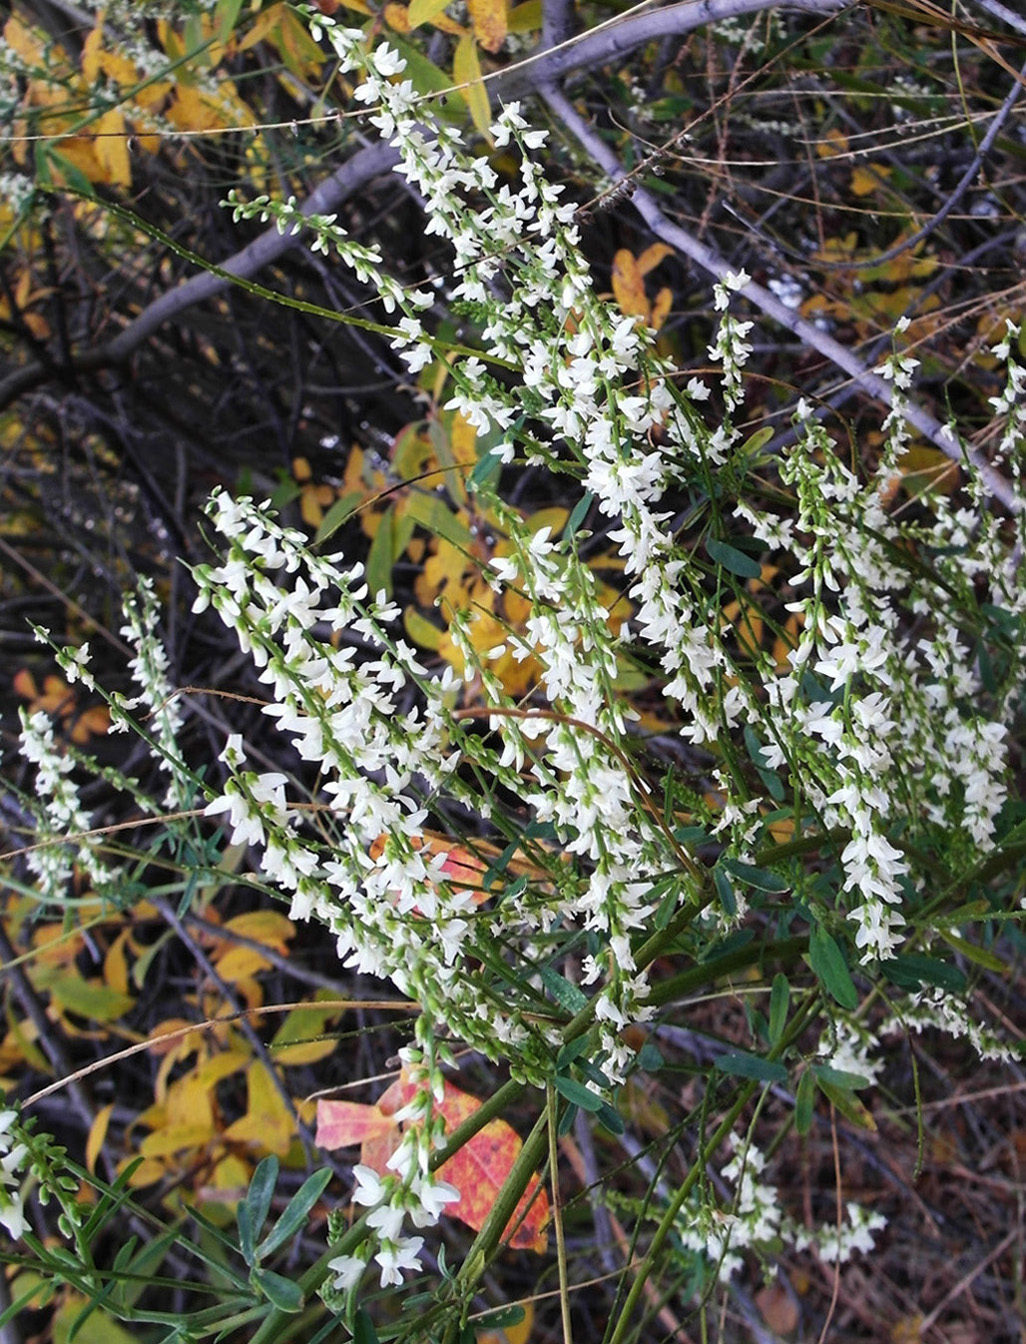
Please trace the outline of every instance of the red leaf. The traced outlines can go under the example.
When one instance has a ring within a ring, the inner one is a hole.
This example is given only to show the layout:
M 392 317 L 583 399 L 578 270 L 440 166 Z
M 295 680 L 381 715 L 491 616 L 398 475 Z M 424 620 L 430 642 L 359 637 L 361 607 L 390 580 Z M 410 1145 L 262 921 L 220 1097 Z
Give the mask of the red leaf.
M 475 1230 L 481 1230 L 522 1147 L 521 1139 L 505 1121 L 498 1119 L 489 1122 L 438 1170 L 438 1177 L 460 1190 L 460 1200 L 446 1207 L 445 1214 L 462 1220 Z M 387 1089 L 374 1106 L 328 1101 L 318 1102 L 316 1142 L 327 1149 L 362 1144 L 361 1161 L 382 1175 L 400 1140 L 400 1130 L 390 1117 L 413 1097 L 417 1088 L 404 1074 Z M 548 1199 L 537 1178 L 533 1179 L 522 1197 L 507 1230 L 510 1247 L 543 1253 L 547 1247 Z M 445 1119 L 446 1133 L 451 1133 L 482 1106 L 480 1100 L 446 1082 L 443 1100 L 437 1109 Z

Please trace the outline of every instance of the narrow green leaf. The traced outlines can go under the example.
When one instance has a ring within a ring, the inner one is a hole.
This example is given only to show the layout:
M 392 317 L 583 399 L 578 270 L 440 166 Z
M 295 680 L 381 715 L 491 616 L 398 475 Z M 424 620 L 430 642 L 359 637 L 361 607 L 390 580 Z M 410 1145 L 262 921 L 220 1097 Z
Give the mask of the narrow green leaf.
M 726 914 L 731 917 L 737 915 L 737 903 L 729 875 L 722 867 L 717 866 L 713 872 L 714 884 L 721 903 Z
M 328 1167 L 311 1174 L 292 1198 L 268 1235 L 255 1251 L 257 1259 L 262 1260 L 271 1254 L 295 1235 L 304 1224 L 310 1211 L 330 1181 L 332 1173 Z
M 366 564 L 366 575 L 369 591 L 373 598 L 382 588 L 390 598 L 392 591 L 392 569 L 396 553 L 396 521 L 394 503 L 382 516 L 368 553 Z
M 796 1095 L 795 1123 L 798 1134 L 802 1136 L 808 1134 L 812 1124 L 816 1088 L 814 1077 L 811 1070 L 807 1070 L 801 1075 Z
M 775 1046 L 780 1039 L 788 1016 L 790 987 L 786 976 L 781 972 L 774 977 L 771 992 L 768 1031 L 770 1044 Z
M 786 878 L 763 868 L 734 859 L 724 857 L 719 862 L 736 877 L 756 889 L 772 893 L 781 893 L 789 890 L 791 885 Z
M 851 1091 L 855 1091 L 872 1085 L 871 1080 L 863 1075 L 845 1070 L 838 1069 L 825 1064 L 814 1064 L 811 1069 L 818 1082 L 826 1082 L 834 1086 Z
M 231 35 L 235 28 L 242 5 L 242 0 L 219 0 L 215 10 L 214 21 L 217 29 L 218 40 L 222 43 L 226 42 Z
M 571 513 L 564 530 L 566 535 L 571 536 L 575 534 L 589 511 L 594 500 L 594 492 L 588 491 L 577 503 Z
M 854 1010 L 858 1004 L 858 996 L 840 947 L 830 934 L 817 926 L 812 930 L 809 946 L 811 967 L 823 986 L 840 1005 L 849 1010 Z
M 787 1081 L 788 1073 L 786 1067 L 778 1061 L 773 1061 L 754 1055 L 742 1052 L 732 1052 L 716 1058 L 715 1066 L 718 1071 L 731 1075 L 771 1083 L 780 1083 Z
M 705 542 L 707 552 L 712 560 L 721 567 L 738 576 L 748 579 L 759 578 L 762 572 L 760 562 L 727 543 L 710 538 Z
M 255 1239 L 261 1230 L 268 1214 L 278 1178 L 279 1166 L 277 1157 L 272 1154 L 261 1161 L 254 1172 L 248 1191 L 237 1212 L 240 1239 L 246 1264 L 252 1265 L 256 1264 Z
M 365 1308 L 360 1307 L 356 1312 L 353 1329 L 353 1336 L 354 1344 L 380 1344 L 379 1338 L 372 1321 Z
M 573 1129 L 580 1108 L 574 1104 L 569 1102 L 560 1118 L 557 1129 L 557 1133 L 558 1137 L 566 1137 Z
M 451 511 L 443 499 L 436 495 L 430 495 L 414 490 L 405 502 L 404 514 L 431 533 L 448 541 L 463 551 L 469 550 L 472 540 L 467 524 Z
M 575 1014 L 587 1005 L 588 1000 L 581 990 L 549 966 L 543 966 L 539 974 L 545 988 L 556 1002 L 570 1013 Z
M 582 1109 L 593 1113 L 599 1111 L 603 1103 L 602 1098 L 574 1079 L 557 1074 L 554 1079 L 554 1085 L 564 1098 Z
M 475 1319 L 474 1325 L 477 1330 L 496 1330 L 518 1325 L 525 1319 L 526 1313 L 524 1307 L 517 1305 L 509 1305 L 486 1313 Z
M 908 953 L 881 962 L 881 969 L 891 982 L 905 989 L 915 989 L 924 983 L 957 993 L 964 991 L 969 982 L 963 972 L 954 966 L 923 954 Z
M 999 974 L 1008 973 L 1009 967 L 1005 961 L 989 950 L 982 948 L 959 936 L 944 930 L 939 930 L 941 937 L 955 950 L 959 952 L 969 960 Z
M 873 1131 L 878 1128 L 872 1115 L 859 1099 L 848 1089 L 836 1086 L 826 1079 L 816 1078 L 820 1089 L 842 1115 L 858 1127 Z
M 343 525 L 365 499 L 364 493 L 358 491 L 350 491 L 333 503 L 324 516 L 314 538 L 314 546 L 319 545 L 325 541 Z
M 253 1270 L 252 1281 L 278 1310 L 292 1314 L 300 1312 L 304 1304 L 304 1295 L 298 1283 L 272 1271 L 258 1268 Z
M 622 1135 L 625 1131 L 625 1123 L 619 1113 L 612 1107 L 606 1103 L 602 1103 L 598 1109 L 597 1116 L 599 1123 L 610 1133 L 616 1136 Z

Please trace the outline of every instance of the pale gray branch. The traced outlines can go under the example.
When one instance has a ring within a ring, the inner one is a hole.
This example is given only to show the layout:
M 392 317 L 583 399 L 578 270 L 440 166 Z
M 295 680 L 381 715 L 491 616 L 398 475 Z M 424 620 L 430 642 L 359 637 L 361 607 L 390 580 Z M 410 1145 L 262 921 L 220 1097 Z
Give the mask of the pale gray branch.
M 857 355 L 782 303 L 770 290 L 750 279 L 739 291 L 750 303 L 847 374 L 867 395 L 891 408 L 893 399 L 891 384 L 865 366 Z M 902 407 L 903 418 L 950 459 L 961 465 L 968 461 L 980 475 L 988 492 L 1011 513 L 1017 513 L 1021 506 L 1009 483 L 975 451 L 961 444 L 929 411 L 909 401 Z M 679 251 L 721 282 L 733 269 L 723 256 L 665 216 L 653 194 L 639 186 L 631 195 L 631 202 L 655 236 Z M 561 91 L 551 88 L 541 91 L 547 103 L 614 184 L 628 178 L 614 151 L 608 146 Z

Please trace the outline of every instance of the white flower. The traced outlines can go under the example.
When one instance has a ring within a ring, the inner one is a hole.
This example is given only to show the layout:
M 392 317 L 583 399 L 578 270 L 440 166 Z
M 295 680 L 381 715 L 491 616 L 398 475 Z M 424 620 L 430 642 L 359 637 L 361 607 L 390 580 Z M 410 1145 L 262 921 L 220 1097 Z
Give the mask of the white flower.
M 418 1255 L 425 1241 L 420 1237 L 402 1239 L 393 1245 L 386 1245 L 373 1257 L 381 1267 L 381 1287 L 396 1286 L 402 1284 L 402 1269 L 419 1270 L 422 1266 Z

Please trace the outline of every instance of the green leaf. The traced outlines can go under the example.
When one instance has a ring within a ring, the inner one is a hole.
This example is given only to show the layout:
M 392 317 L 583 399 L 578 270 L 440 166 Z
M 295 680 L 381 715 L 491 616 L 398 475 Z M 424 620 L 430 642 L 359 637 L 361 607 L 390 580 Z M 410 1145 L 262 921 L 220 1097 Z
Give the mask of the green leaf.
M 780 1039 L 788 1016 L 790 987 L 786 976 L 781 972 L 774 977 L 771 992 L 768 1031 L 770 1044 L 775 1046 Z
M 588 491 L 577 503 L 571 513 L 564 530 L 566 535 L 571 536 L 575 534 L 589 511 L 594 500 L 594 492 Z
M 953 949 L 959 952 L 969 960 L 999 974 L 1004 974 L 1008 973 L 1009 968 L 1006 962 L 989 950 L 980 947 L 961 937 L 942 929 L 939 934 Z
M 762 571 L 759 561 L 745 554 L 728 543 L 710 538 L 706 542 L 706 550 L 712 560 L 718 565 L 736 575 L 747 579 L 760 578 Z
M 574 1079 L 557 1074 L 553 1080 L 555 1088 L 566 1099 L 582 1109 L 593 1113 L 598 1112 L 603 1104 L 602 1098 Z
M 774 427 L 767 425 L 758 430 L 747 439 L 738 451 L 741 456 L 754 456 L 774 437 Z
M 403 512 L 405 516 L 412 519 L 429 532 L 448 541 L 462 551 L 469 551 L 472 541 L 468 525 L 449 509 L 444 500 L 438 496 L 413 490 L 406 501 Z
M 371 597 L 376 597 L 377 593 L 383 589 L 390 598 L 392 591 L 392 569 L 394 562 L 401 550 L 397 551 L 397 523 L 394 503 L 382 516 L 369 550 L 366 565 L 366 577 Z
M 859 1099 L 848 1089 L 836 1086 L 826 1079 L 816 1078 L 819 1088 L 841 1114 L 858 1127 L 876 1132 L 877 1126 L 872 1115 Z
M 597 1116 L 599 1123 L 610 1133 L 616 1136 L 622 1135 L 625 1131 L 625 1123 L 621 1116 L 613 1107 L 606 1103 L 602 1103 L 598 1109 Z
M 329 1168 L 324 1168 L 309 1177 L 292 1198 L 268 1235 L 256 1249 L 256 1259 L 262 1260 L 271 1254 L 295 1235 L 304 1224 L 311 1209 L 321 1195 L 331 1179 L 332 1173 Z
M 379 1338 L 372 1321 L 365 1308 L 360 1308 L 356 1311 L 353 1328 L 353 1338 L 354 1344 L 380 1344 Z
M 278 1310 L 292 1314 L 300 1312 L 304 1304 L 304 1295 L 298 1283 L 272 1271 L 258 1268 L 253 1270 L 252 1281 Z
M 716 1058 L 715 1068 L 721 1072 L 731 1075 L 771 1083 L 780 1083 L 787 1081 L 788 1073 L 786 1067 L 778 1061 L 772 1061 L 759 1056 L 741 1052 L 732 1052 Z
M 482 1316 L 475 1319 L 474 1325 L 477 1330 L 496 1330 L 518 1325 L 525 1319 L 526 1313 L 524 1307 L 517 1305 L 509 1305 L 486 1313 Z
M 833 998 L 843 1007 L 851 1011 L 858 1007 L 858 996 L 841 949 L 831 935 L 817 926 L 812 931 L 809 945 L 811 966 L 817 977 Z
M 556 1002 L 568 1012 L 574 1015 L 587 1005 L 588 1000 L 581 990 L 549 966 L 543 966 L 539 974 L 545 988 Z
M 800 1137 L 808 1134 L 812 1124 L 816 1086 L 816 1081 L 811 1071 L 807 1069 L 801 1076 L 797 1090 L 795 1116 L 796 1129 Z
M 965 990 L 968 982 L 963 972 L 954 966 L 923 954 L 908 953 L 881 962 L 881 969 L 889 981 L 903 988 L 916 989 L 924 983 L 957 993 Z
M 453 72 L 454 83 L 466 87 L 462 89 L 475 128 L 486 141 L 491 142 L 490 131 L 491 116 L 488 92 L 484 83 L 476 45 L 473 36 L 468 33 L 459 40 L 454 53 Z
M 735 859 L 723 857 L 719 862 L 733 875 L 756 889 L 772 893 L 781 893 L 790 889 L 791 883 L 785 878 L 765 869 Z
M 253 1266 L 256 1262 L 255 1240 L 263 1226 L 270 1208 L 279 1173 L 279 1164 L 276 1156 L 270 1155 L 261 1161 L 254 1172 L 247 1194 L 238 1207 L 237 1216 L 241 1247 L 246 1264 Z
M 364 500 L 364 494 L 359 491 L 350 491 L 333 503 L 324 516 L 314 538 L 314 546 L 324 542 L 346 522 Z
M 851 1091 L 855 1091 L 872 1085 L 871 1080 L 863 1075 L 845 1070 L 838 1069 L 826 1064 L 813 1064 L 812 1071 L 819 1082 L 826 1082 L 834 1086 Z
M 727 915 L 732 917 L 737 914 L 737 902 L 729 876 L 723 868 L 718 866 L 713 871 L 714 885 L 723 908 Z
M 242 0 L 218 0 L 214 15 L 214 20 L 220 42 L 225 43 L 234 30 L 242 7 Z

